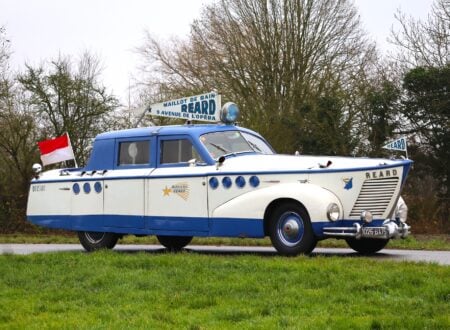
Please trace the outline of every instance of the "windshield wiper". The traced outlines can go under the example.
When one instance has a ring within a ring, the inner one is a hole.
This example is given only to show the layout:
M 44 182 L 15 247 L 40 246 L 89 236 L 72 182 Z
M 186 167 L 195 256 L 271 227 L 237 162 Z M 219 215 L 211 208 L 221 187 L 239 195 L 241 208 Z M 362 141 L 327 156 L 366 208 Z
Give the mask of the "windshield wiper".
M 247 140 L 247 143 L 252 147 L 254 151 L 262 153 L 262 150 L 255 144 L 250 141 Z
M 231 154 L 232 152 L 229 150 L 221 146 L 211 142 L 207 142 L 211 145 L 217 149 L 227 154 Z

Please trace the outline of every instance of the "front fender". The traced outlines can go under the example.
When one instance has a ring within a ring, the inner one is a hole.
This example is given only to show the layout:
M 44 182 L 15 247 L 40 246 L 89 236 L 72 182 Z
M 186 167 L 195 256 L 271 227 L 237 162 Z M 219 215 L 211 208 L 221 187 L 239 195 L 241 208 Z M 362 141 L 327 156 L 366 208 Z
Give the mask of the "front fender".
M 297 201 L 305 207 L 310 217 L 312 222 L 328 220 L 326 212 L 327 208 L 330 203 L 336 203 L 341 209 L 340 218 L 342 217 L 342 205 L 336 195 L 321 187 L 313 184 L 289 183 L 282 183 L 248 192 L 228 201 L 211 211 L 211 217 L 216 218 L 240 218 L 263 219 L 267 207 L 274 201 L 280 199 L 292 199 Z

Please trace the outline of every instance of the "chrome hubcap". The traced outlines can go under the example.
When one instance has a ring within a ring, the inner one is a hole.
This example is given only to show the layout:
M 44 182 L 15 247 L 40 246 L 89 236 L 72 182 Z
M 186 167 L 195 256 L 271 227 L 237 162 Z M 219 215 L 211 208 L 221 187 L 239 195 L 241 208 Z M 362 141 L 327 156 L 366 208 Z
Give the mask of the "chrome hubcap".
M 278 221 L 277 229 L 277 233 L 280 240 L 284 245 L 292 247 L 297 245 L 302 241 L 304 233 L 304 224 L 303 220 L 300 215 L 294 212 L 290 211 L 282 214 Z
M 100 242 L 101 242 L 105 235 L 105 233 L 101 232 L 85 232 L 85 236 L 88 241 L 92 244 L 96 244 Z
M 298 235 L 299 231 L 299 223 L 292 219 L 288 219 L 290 220 L 286 221 L 283 227 L 283 235 L 288 238 L 291 239 L 295 238 Z

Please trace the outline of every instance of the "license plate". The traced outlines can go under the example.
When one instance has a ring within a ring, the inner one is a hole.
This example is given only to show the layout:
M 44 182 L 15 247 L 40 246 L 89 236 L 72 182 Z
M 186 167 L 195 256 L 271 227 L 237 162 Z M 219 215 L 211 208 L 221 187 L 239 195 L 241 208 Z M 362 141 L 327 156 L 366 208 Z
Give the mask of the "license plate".
M 385 238 L 387 237 L 387 233 L 385 228 L 381 227 L 363 227 L 362 230 L 362 235 L 363 237 L 374 238 Z

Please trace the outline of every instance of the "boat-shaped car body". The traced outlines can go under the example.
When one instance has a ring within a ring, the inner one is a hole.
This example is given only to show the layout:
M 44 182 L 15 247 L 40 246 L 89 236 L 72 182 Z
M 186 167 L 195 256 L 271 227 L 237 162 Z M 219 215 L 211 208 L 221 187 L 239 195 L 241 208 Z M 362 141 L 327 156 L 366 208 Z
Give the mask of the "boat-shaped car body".
M 188 244 L 193 236 L 208 237 L 243 237 L 262 238 L 268 235 L 279 254 L 290 255 L 312 252 L 318 240 L 332 237 L 345 239 L 352 248 L 363 253 L 373 253 L 383 248 L 390 239 L 408 235 L 409 229 L 404 215 L 406 207 L 399 197 L 412 161 L 405 159 L 398 160 L 342 157 L 292 155 L 277 155 L 264 138 L 255 132 L 235 125 L 215 124 L 187 125 L 140 128 L 103 133 L 96 137 L 90 157 L 85 167 L 58 169 L 37 173 L 30 186 L 27 214 L 29 221 L 40 226 L 77 231 L 83 246 L 88 250 L 114 247 L 118 239 L 125 235 L 156 235 L 161 243 L 169 249 L 180 249 Z

